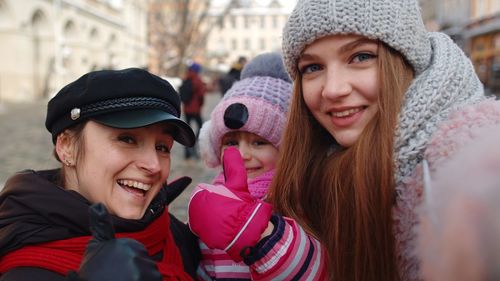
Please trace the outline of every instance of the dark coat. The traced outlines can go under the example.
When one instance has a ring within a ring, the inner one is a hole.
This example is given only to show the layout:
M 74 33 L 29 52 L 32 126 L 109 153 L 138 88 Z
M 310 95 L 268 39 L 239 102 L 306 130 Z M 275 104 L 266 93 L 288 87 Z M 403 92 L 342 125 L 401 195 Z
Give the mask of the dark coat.
M 193 91 L 193 96 L 187 104 L 183 104 L 184 113 L 195 115 L 200 115 L 202 107 L 204 103 L 204 96 L 206 92 L 206 87 L 204 83 L 198 74 L 192 71 L 188 71 L 186 78 L 191 80 L 193 85 L 194 93 Z
M 63 189 L 56 184 L 59 180 L 59 170 L 37 171 L 30 170 L 17 174 L 9 179 L 0 195 L 0 256 L 29 244 L 33 244 L 91 235 L 88 220 L 88 208 L 91 204 L 86 199 L 76 192 Z M 176 243 L 181 253 L 185 270 L 194 278 L 196 269 L 201 256 L 196 237 L 192 234 L 187 226 L 171 215 L 171 229 Z M 164 211 L 167 200 L 167 192 L 163 188 L 149 207 L 155 212 L 147 212 L 141 220 L 129 220 L 111 216 L 116 232 L 131 232 L 143 230 L 159 216 Z M 23 267 L 13 269 L 0 276 L 0 281 L 47 280 L 66 280 L 64 276 L 47 270 L 34 267 Z M 152 258 L 156 260 L 161 260 L 161 252 Z
M 235 82 L 240 80 L 240 75 L 241 71 L 234 68 L 231 68 L 229 72 L 221 78 L 220 77 L 219 84 L 220 90 L 222 95 L 226 95 L 225 94 L 232 86 Z

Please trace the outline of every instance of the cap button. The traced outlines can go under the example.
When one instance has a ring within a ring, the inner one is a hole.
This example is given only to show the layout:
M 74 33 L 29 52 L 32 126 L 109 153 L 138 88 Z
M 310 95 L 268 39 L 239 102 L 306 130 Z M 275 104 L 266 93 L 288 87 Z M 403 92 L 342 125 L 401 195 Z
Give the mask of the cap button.
M 73 120 L 77 120 L 80 116 L 80 112 L 81 112 L 79 108 L 73 108 L 70 113 L 71 115 L 71 119 Z
M 247 108 L 244 104 L 240 103 L 235 103 L 230 105 L 226 108 L 226 109 L 223 117 L 225 126 L 229 128 L 230 129 L 235 129 L 233 130 L 239 129 L 244 126 L 247 121 L 249 117 L 249 113 Z

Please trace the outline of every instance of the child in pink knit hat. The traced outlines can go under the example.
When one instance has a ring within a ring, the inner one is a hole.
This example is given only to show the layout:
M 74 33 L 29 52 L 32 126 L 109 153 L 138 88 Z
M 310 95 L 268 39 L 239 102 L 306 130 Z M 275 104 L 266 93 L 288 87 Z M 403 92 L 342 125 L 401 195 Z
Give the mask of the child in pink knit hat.
M 257 184 L 250 183 L 249 188 L 252 195 L 259 198 L 263 197 L 271 180 L 272 175 L 278 156 L 278 151 L 283 129 L 285 125 L 288 107 L 291 98 L 292 86 L 291 80 L 284 67 L 282 58 L 279 53 L 265 53 L 256 57 L 243 68 L 241 79 L 232 86 L 211 113 L 211 119 L 204 123 L 201 129 L 199 142 L 201 157 L 209 168 L 219 167 L 221 163 L 222 152 L 226 147 L 234 146 L 239 149 L 245 163 L 248 178 Z M 217 184 L 222 178 L 222 172 L 215 180 Z
M 279 145 L 283 128 L 285 124 L 288 107 L 291 97 L 292 83 L 284 67 L 281 55 L 277 53 L 267 53 L 256 57 L 243 68 L 241 79 L 230 88 L 223 98 L 211 113 L 211 118 L 202 127 L 200 134 L 200 150 L 206 165 L 212 168 L 221 165 L 221 148 L 228 145 L 227 135 L 237 136 L 236 132 L 245 132 L 258 136 L 277 149 Z
M 272 208 L 268 203 L 263 203 L 273 176 L 292 92 L 292 83 L 284 67 L 282 56 L 277 53 L 267 53 L 257 56 L 244 66 L 241 79 L 231 87 L 214 109 L 209 120 L 202 126 L 199 139 L 200 153 L 207 166 L 212 168 L 221 167 L 221 173 L 216 177 L 211 185 L 205 184 L 198 185 L 193 194 L 189 206 L 189 224 L 194 233 L 200 237 L 200 245 L 202 257 L 197 273 L 201 280 L 242 280 L 265 279 L 280 276 L 288 280 L 298 276 L 310 276 L 315 280 L 321 280 L 321 274 L 317 274 L 322 267 L 323 261 L 321 249 L 315 239 L 309 236 L 294 222 L 272 213 Z M 240 167 L 237 173 L 246 185 L 244 190 L 233 190 L 229 187 L 234 180 L 227 175 L 237 170 L 238 163 Z M 268 245 L 268 250 L 259 253 L 249 250 L 257 241 Z M 218 244 L 212 241 L 223 241 L 226 237 L 233 242 L 227 247 L 206 246 Z M 241 156 L 241 161 L 223 162 L 223 156 L 234 158 L 238 151 Z M 274 243 L 282 238 L 290 236 L 288 244 Z M 246 198 L 248 205 L 237 203 L 242 198 Z M 302 256 L 299 263 L 293 262 Z M 252 202 L 257 202 L 254 210 Z M 219 192 L 224 196 L 213 195 Z M 237 232 L 236 238 L 230 235 Z M 208 236 L 210 241 L 203 239 Z

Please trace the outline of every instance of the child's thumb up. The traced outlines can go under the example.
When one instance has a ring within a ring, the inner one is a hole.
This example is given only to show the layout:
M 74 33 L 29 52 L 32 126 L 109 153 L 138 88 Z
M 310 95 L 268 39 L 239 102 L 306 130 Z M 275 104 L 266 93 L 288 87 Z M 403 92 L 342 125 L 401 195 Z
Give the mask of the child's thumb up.
M 247 180 L 247 173 L 245 168 L 244 163 L 239 150 L 234 147 L 230 147 L 224 150 L 223 159 L 223 165 L 225 181 L 225 186 L 229 189 L 237 194 L 241 197 L 240 193 L 245 193 L 249 195 Z

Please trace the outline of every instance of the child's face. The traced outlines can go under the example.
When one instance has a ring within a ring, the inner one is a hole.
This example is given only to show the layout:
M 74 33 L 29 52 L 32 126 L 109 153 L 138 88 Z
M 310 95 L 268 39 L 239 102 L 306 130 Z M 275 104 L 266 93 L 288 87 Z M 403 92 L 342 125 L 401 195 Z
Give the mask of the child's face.
M 221 144 L 221 160 L 222 158 L 224 149 L 233 146 L 237 147 L 241 154 L 247 171 L 248 179 L 252 179 L 274 168 L 278 157 L 278 149 L 265 139 L 255 134 L 244 131 L 236 131 L 234 132 L 229 132 L 223 136 Z

